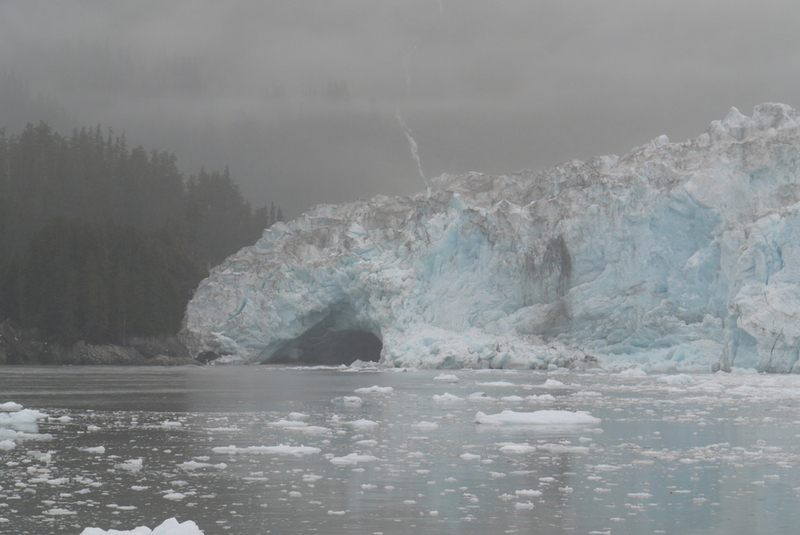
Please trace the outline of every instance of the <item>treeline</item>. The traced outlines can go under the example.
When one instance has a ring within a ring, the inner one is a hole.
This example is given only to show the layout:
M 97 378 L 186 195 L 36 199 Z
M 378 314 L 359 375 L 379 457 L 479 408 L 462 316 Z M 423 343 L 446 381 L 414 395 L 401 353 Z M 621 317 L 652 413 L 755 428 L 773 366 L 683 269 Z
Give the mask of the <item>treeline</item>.
M 26 327 L 39 329 L 43 338 L 68 345 L 79 340 L 96 343 L 124 343 L 127 337 L 177 333 L 186 304 L 194 289 L 212 267 L 237 250 L 256 241 L 264 229 L 283 217 L 274 204 L 252 209 L 227 171 L 201 171 L 185 180 L 176 165 L 176 157 L 170 153 L 127 147 L 124 136 L 116 137 L 98 127 L 77 129 L 66 137 L 55 132 L 44 122 L 37 126 L 29 125 L 20 135 L 8 136 L 0 130 L 0 320 L 10 318 Z

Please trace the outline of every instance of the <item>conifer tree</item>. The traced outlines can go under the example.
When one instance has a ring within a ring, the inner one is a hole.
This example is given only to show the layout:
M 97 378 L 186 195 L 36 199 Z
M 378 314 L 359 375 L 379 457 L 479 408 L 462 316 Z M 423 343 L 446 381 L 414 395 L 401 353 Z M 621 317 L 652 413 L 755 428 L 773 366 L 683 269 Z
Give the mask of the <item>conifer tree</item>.
M 174 154 L 128 147 L 126 139 L 98 126 L 73 130 L 70 136 L 60 136 L 45 122 L 29 126 L 18 135 L 9 136 L 0 128 L 0 321 L 10 317 L 29 327 L 38 327 L 50 339 L 68 343 L 80 339 L 96 342 L 123 341 L 133 335 L 151 335 L 177 332 L 186 302 L 208 269 L 242 247 L 255 243 L 264 229 L 283 216 L 274 203 L 253 209 L 244 199 L 227 168 L 222 172 L 204 170 L 184 181 Z

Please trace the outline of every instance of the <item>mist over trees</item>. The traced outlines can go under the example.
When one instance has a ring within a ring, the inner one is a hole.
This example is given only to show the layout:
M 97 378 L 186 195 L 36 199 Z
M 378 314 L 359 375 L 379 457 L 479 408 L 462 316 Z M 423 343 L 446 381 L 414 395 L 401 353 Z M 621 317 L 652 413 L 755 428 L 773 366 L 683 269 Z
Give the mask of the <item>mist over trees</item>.
M 60 135 L 44 122 L 9 137 L 0 129 L 0 319 L 11 318 L 28 328 L 38 328 L 46 339 L 66 344 L 78 341 L 124 343 L 127 336 L 173 334 L 179 329 L 184 308 L 200 280 L 228 255 L 256 241 L 264 229 L 283 217 L 273 204 L 252 209 L 227 171 L 202 171 L 184 181 L 174 154 L 136 147 L 129 150 L 124 136 L 117 137 L 100 127 L 75 129 L 69 136 Z

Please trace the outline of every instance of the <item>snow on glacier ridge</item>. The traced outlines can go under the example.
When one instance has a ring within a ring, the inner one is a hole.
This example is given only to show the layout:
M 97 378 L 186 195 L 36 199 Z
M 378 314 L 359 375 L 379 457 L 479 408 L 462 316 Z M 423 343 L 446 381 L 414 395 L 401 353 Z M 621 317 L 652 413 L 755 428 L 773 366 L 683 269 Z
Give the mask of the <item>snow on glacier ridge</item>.
M 799 371 L 800 325 L 793 319 L 800 308 L 800 209 L 800 115 L 786 104 L 761 104 L 749 118 L 734 108 L 696 139 L 672 144 L 664 135 L 620 158 L 606 155 L 587 162 L 572 161 L 544 171 L 495 176 L 473 173 L 461 176 L 443 175 L 431 181 L 431 192 L 410 198 L 380 197 L 337 206 L 321 205 L 288 224 L 279 223 L 265 231 L 261 240 L 227 259 L 201 284 L 187 308 L 183 333 L 197 354 L 207 350 L 234 360 L 302 362 L 305 350 L 350 340 L 349 333 L 366 333 L 381 341 L 380 360 L 388 366 L 535 368 L 594 364 L 622 368 L 635 364 L 650 371 L 729 369 L 739 367 L 779 372 Z

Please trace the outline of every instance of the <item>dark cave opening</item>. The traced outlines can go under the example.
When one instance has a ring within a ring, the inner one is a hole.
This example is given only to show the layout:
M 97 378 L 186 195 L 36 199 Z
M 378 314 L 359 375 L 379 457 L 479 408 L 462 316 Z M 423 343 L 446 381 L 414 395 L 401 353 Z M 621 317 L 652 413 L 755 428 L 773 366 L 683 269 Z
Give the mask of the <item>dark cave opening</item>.
M 372 332 L 360 329 L 336 328 L 340 324 L 343 317 L 340 310 L 329 314 L 321 321 L 298 337 L 285 343 L 274 352 L 264 363 L 269 364 L 324 365 L 337 366 L 342 364 L 348 365 L 357 360 L 378 362 L 382 348 L 382 340 Z

